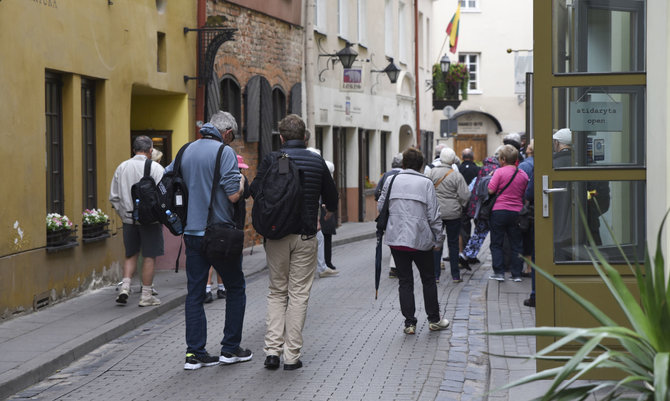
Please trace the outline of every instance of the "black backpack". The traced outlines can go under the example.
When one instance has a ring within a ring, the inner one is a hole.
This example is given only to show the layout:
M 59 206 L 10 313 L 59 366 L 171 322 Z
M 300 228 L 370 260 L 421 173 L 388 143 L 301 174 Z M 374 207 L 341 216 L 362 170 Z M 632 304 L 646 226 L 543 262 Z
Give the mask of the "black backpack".
M 289 155 L 283 152 L 273 152 L 268 156 L 272 162 L 263 177 L 257 177 L 261 182 L 254 196 L 254 201 L 252 209 L 252 225 L 257 232 L 268 239 L 280 239 L 289 234 L 302 233 L 303 225 L 303 202 L 302 191 L 303 173 Z
M 150 174 L 151 170 L 152 160 L 147 157 L 144 167 L 144 175 L 140 180 L 131 187 L 131 194 L 133 201 L 133 220 L 140 224 L 145 225 L 154 223 L 161 220 L 160 209 L 160 204 L 159 193 L 155 182 Z
M 183 229 L 186 225 L 187 220 L 188 200 L 188 191 L 186 183 L 184 181 L 180 170 L 183 153 L 190 143 L 186 143 L 179 151 L 174 161 L 172 170 L 164 173 L 163 177 L 157 186 L 159 201 L 161 221 L 170 231 L 174 235 L 179 235 L 183 234 Z M 172 214 L 176 215 L 181 224 L 173 224 L 163 217 L 167 216 L 166 211 L 170 210 Z

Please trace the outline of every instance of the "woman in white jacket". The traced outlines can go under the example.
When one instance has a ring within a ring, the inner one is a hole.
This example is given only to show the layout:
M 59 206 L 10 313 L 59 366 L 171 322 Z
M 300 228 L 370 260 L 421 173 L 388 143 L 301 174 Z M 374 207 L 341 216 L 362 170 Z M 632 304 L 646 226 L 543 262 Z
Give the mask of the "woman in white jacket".
M 458 258 L 459 248 L 459 239 L 462 213 L 470 198 L 470 192 L 464 178 L 460 173 L 458 169 L 453 166 L 457 159 L 453 149 L 446 147 L 441 152 L 440 157 L 441 165 L 430 170 L 428 176 L 434 184 L 440 211 L 441 218 L 446 229 L 451 275 L 454 283 L 462 282 L 460 275 Z M 440 279 L 440 266 L 441 252 L 436 252 L 434 263 L 436 279 Z
M 381 210 L 387 197 L 389 201 L 389 216 L 384 243 L 389 246 L 396 265 L 399 282 L 399 298 L 401 311 L 405 319 L 405 334 L 415 334 L 417 321 L 415 315 L 414 284 L 413 279 L 412 262 L 417 265 L 422 283 L 425 308 L 428 318 L 429 330 L 442 330 L 448 328 L 449 320 L 440 318 L 440 310 L 437 297 L 437 289 L 433 266 L 433 250 L 441 247 L 444 239 L 438 204 L 432 182 L 420 172 L 424 161 L 422 153 L 418 149 L 410 148 L 403 153 L 402 170 L 395 176 L 385 182 L 378 204 L 378 210 Z

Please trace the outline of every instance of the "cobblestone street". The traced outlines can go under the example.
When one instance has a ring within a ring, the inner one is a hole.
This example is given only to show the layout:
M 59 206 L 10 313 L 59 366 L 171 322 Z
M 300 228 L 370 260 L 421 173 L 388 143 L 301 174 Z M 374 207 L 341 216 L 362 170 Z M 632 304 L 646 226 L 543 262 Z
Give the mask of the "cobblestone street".
M 51 377 L 15 395 L 12 399 L 73 400 L 111 399 L 132 400 L 174 400 L 222 398 L 236 400 L 486 400 L 489 383 L 488 339 L 481 333 L 487 329 L 486 295 L 489 269 L 488 261 L 464 276 L 465 283 L 453 284 L 446 273 L 438 287 L 442 312 L 453 324 L 444 332 L 429 332 L 424 309 L 418 275 L 415 273 L 418 327 L 416 336 L 407 336 L 402 332 L 403 322 L 397 298 L 397 281 L 388 278 L 386 267 L 383 272 L 378 300 L 374 299 L 374 240 L 370 239 L 335 247 L 333 260 L 341 273 L 338 277 L 315 278 L 304 333 L 303 368 L 296 371 L 269 371 L 263 368 L 263 348 L 268 273 L 264 270 L 247 279 L 247 303 L 242 346 L 250 348 L 254 354 L 252 361 L 229 366 L 219 366 L 190 371 L 183 371 L 185 343 L 182 305 L 133 331 L 100 347 Z M 520 289 L 508 299 L 516 305 L 494 305 L 496 324 L 507 327 L 534 320 L 532 308 L 519 309 L 528 283 L 504 282 L 499 288 Z M 208 317 L 208 351 L 218 355 L 223 323 L 225 301 L 216 300 L 205 306 Z M 514 353 L 528 353 L 535 341 L 515 342 L 496 338 L 498 346 Z M 498 386 L 507 382 L 509 375 L 506 359 L 498 358 L 491 376 Z M 502 392 L 489 396 L 497 400 L 515 399 L 512 393 Z M 535 368 L 527 364 L 516 366 L 517 374 L 524 374 Z M 501 321 L 516 318 L 514 323 Z M 386 249 L 385 260 L 390 256 Z M 491 289 L 498 291 L 497 284 Z

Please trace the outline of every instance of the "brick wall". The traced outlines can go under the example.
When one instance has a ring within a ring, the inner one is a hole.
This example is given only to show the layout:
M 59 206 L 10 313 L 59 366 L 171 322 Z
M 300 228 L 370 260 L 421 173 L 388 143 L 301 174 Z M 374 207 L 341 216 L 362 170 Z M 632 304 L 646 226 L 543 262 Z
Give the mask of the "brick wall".
M 239 29 L 234 40 L 224 43 L 219 50 L 215 63 L 215 70 L 219 77 L 229 74 L 235 77 L 239 83 L 242 94 L 249 79 L 256 75 L 264 76 L 272 87 L 281 86 L 286 95 L 288 105 L 289 93 L 292 86 L 301 81 L 304 31 L 302 27 L 289 24 L 256 11 L 226 2 L 209 0 L 207 4 L 207 16 L 222 16 L 226 18 L 225 26 Z M 250 168 L 244 173 L 251 182 L 255 176 L 258 163 L 258 143 L 247 143 L 242 136 L 245 116 L 244 103 L 242 99 L 242 121 L 238 121 L 239 135 L 231 145 L 237 153 L 242 155 Z M 258 243 L 262 237 L 255 233 L 251 225 L 251 208 L 253 201 L 250 197 L 247 203 L 246 235 L 247 247 L 254 242 Z

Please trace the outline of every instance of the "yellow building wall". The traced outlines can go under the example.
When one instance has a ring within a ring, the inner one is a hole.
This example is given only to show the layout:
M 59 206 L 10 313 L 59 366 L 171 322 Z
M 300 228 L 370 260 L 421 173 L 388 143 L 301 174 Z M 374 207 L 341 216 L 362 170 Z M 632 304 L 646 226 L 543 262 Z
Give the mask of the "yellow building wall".
M 196 76 L 196 32 L 184 34 L 183 27 L 196 27 L 196 1 L 167 1 L 164 10 L 158 10 L 156 0 L 119 0 L 110 5 L 105 1 L 59 0 L 40 1 L 0 1 L 0 160 L 0 175 L 4 187 L 0 198 L 0 318 L 31 309 L 35 295 L 50 293 L 53 301 L 70 296 L 83 289 L 118 279 L 123 258 L 121 222 L 108 203 L 109 185 L 116 166 L 129 156 L 131 128 L 161 121 L 173 127 L 175 144 L 184 143 L 193 133 L 195 82 L 184 83 L 183 75 Z M 54 253 L 46 253 L 46 162 L 45 71 L 57 72 L 62 78 L 63 164 L 65 214 L 80 226 L 79 247 Z M 81 78 L 93 79 L 96 83 L 96 155 L 98 206 L 112 218 L 112 237 L 94 244 L 83 244 L 81 240 L 81 218 L 83 199 L 81 108 Z M 151 121 L 138 121 L 141 117 L 131 119 L 131 108 L 139 96 L 145 110 L 151 111 Z M 165 67 L 163 72 L 157 71 L 158 31 L 165 34 Z

